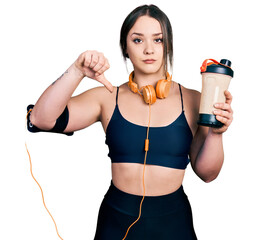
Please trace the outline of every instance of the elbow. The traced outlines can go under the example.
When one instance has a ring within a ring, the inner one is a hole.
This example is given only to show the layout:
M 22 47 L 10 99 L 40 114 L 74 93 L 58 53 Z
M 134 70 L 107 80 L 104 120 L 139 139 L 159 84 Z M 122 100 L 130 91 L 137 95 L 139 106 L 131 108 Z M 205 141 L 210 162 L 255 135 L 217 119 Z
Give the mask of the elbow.
M 55 124 L 54 122 L 54 124 L 50 122 L 46 121 L 43 120 L 42 117 L 38 116 L 40 115 L 36 113 L 36 112 L 32 110 L 30 116 L 30 121 L 33 126 L 35 126 L 40 129 L 44 130 L 48 130 L 52 129 Z
M 209 177 L 202 180 L 206 183 L 209 183 L 213 181 L 217 178 L 217 176 L 215 177 Z
M 35 126 L 37 126 L 38 125 L 37 118 L 35 115 L 35 111 L 32 110 L 29 117 L 29 120 L 31 123 L 32 124 Z
M 215 180 L 218 176 L 221 170 L 222 165 L 223 161 L 222 162 L 221 164 L 208 165 L 207 163 L 206 165 L 202 164 L 197 164 L 193 166 L 193 169 L 196 174 L 200 179 L 206 183 L 209 183 Z
M 194 167 L 193 169 L 196 174 L 203 182 L 208 183 L 212 182 L 213 181 L 218 177 L 220 170 L 221 169 L 209 168 L 197 168 L 197 165 L 195 169 Z
M 213 173 L 201 175 L 199 176 L 205 183 L 209 183 L 213 181 L 217 178 L 219 173 L 217 172 L 215 173 Z

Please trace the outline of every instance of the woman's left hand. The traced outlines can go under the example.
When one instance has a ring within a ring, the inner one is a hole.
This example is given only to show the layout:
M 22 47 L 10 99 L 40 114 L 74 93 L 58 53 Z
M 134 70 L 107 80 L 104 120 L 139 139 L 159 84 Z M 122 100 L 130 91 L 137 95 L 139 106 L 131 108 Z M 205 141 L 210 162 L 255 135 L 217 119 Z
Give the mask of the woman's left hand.
M 215 109 L 213 113 L 216 115 L 216 119 L 224 124 L 221 128 L 212 128 L 212 132 L 219 134 L 221 134 L 225 132 L 233 121 L 233 111 L 231 107 L 232 97 L 231 93 L 227 90 L 224 92 L 226 99 L 225 103 L 217 103 L 214 105 Z

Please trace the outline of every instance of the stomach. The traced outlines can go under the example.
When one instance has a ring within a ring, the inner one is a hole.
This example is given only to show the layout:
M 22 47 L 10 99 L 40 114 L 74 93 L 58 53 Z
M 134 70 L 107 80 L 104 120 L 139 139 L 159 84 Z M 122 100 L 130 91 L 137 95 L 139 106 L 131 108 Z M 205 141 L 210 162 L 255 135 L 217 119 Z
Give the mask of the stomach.
M 177 169 L 170 168 L 153 165 L 146 165 L 144 174 L 145 192 L 145 196 L 159 196 L 169 194 L 177 190 L 182 184 L 185 172 L 185 170 Z M 136 195 L 143 196 L 143 173 L 144 165 L 136 163 L 112 163 L 112 180 L 114 185 L 119 189 L 124 192 Z

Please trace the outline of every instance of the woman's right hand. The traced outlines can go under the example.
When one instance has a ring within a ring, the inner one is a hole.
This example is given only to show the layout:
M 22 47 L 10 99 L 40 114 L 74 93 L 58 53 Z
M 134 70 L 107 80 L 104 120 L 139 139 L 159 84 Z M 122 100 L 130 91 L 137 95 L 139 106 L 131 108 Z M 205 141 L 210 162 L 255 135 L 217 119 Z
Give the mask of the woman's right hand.
M 111 92 L 113 91 L 113 87 L 111 83 L 105 78 L 104 73 L 110 66 L 106 57 L 102 53 L 95 51 L 86 51 L 81 54 L 75 62 L 74 64 L 77 69 L 85 76 L 92 79 L 96 80 L 101 83 Z

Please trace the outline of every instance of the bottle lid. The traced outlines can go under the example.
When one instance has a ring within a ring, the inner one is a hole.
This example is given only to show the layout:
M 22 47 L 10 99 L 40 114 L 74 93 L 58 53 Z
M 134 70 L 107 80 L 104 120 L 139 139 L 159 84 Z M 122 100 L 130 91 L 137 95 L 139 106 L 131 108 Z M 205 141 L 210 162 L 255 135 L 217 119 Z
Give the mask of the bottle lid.
M 208 72 L 213 73 L 217 73 L 231 76 L 232 78 L 234 74 L 234 73 L 232 69 L 231 68 L 231 61 L 227 59 L 221 59 L 220 62 L 215 61 L 217 60 L 212 59 L 205 59 L 203 63 L 200 69 L 201 69 L 201 73 L 205 73 Z M 213 61 L 208 63 L 209 60 L 211 61 Z

